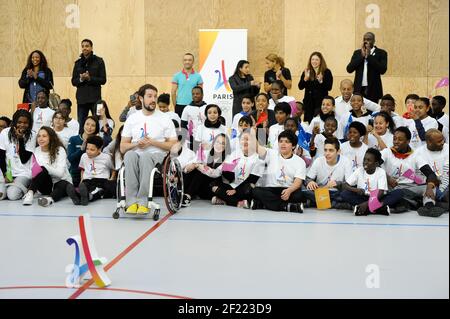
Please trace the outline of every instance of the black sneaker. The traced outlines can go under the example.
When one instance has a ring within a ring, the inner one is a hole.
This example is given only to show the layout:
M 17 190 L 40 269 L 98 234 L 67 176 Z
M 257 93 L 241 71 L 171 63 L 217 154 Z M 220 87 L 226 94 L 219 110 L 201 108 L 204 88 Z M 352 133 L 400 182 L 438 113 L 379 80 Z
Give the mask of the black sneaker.
M 390 209 L 388 205 L 384 205 L 386 206 L 383 206 L 375 211 L 375 214 L 389 216 L 390 214 Z
M 67 184 L 66 188 L 66 192 L 67 194 L 71 199 L 74 205 L 80 205 L 80 199 L 79 195 L 76 191 L 74 186 L 71 184 Z
M 353 212 L 355 216 L 366 216 L 368 215 L 367 212 L 362 212 L 359 206 L 360 205 L 356 205 L 355 207 L 354 205 Z
M 420 216 L 429 217 L 439 217 L 446 212 L 446 210 L 440 207 L 436 206 L 431 206 L 427 205 L 429 206 L 420 207 L 417 211 Z
M 303 213 L 303 203 L 288 203 L 287 210 L 289 212 L 299 213 Z
M 347 210 L 351 210 L 353 209 L 352 205 L 346 202 L 333 202 L 332 208 L 335 209 Z
M 181 205 L 183 207 L 189 207 L 191 204 L 191 199 L 188 195 L 184 194 L 183 197 Z
M 403 213 L 408 211 L 408 207 L 401 205 L 397 205 L 397 206 L 391 209 L 390 212 L 390 213 L 394 214 L 398 214 Z
M 104 189 L 96 187 L 89 195 L 89 201 L 91 201 L 101 199 L 103 198 L 105 192 Z
M 264 205 L 259 200 L 253 199 L 250 206 L 252 210 L 263 209 L 264 209 Z
M 81 205 L 86 206 L 88 205 L 89 201 L 89 192 L 87 188 L 86 184 L 82 183 L 80 183 L 79 187 L 80 199 Z

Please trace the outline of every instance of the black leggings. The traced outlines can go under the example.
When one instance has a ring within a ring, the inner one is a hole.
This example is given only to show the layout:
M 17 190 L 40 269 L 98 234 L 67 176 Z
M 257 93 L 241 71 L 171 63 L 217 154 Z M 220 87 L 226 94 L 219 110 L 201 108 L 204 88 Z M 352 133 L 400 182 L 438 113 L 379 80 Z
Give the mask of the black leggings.
M 29 190 L 32 190 L 34 192 L 38 191 L 44 195 L 50 195 L 55 202 L 56 202 L 63 198 L 67 196 L 66 190 L 66 186 L 71 183 L 64 180 L 59 181 L 53 184 L 52 179 L 45 167 L 42 167 L 43 171 L 33 178 L 30 185 Z
M 212 178 L 208 176 L 203 174 L 197 170 L 194 170 L 188 174 L 184 174 L 184 193 L 190 195 L 193 200 L 197 195 L 202 199 L 209 200 L 215 195 L 212 192 L 212 187 L 218 184 L 221 178 L 222 177 L 216 178 Z
M 258 187 L 252 190 L 253 198 L 261 202 L 264 206 L 266 208 L 273 211 L 284 211 L 288 203 L 299 203 L 305 201 L 301 190 L 300 189 L 292 193 L 287 201 L 281 200 L 281 195 L 282 191 L 287 188 L 279 187 Z
M 236 190 L 235 188 L 236 192 L 234 195 L 228 195 L 226 191 L 235 189 L 229 184 L 226 184 L 221 181 L 217 184 L 218 188 L 214 193 L 215 195 L 221 199 L 226 202 L 227 205 L 232 206 L 237 206 L 238 202 L 244 200 L 250 200 L 251 196 L 251 187 L 249 184 L 243 185 L 241 184 Z
M 104 191 L 103 198 L 111 198 L 115 197 L 116 187 L 117 182 L 115 181 L 111 181 L 107 179 L 99 178 L 95 178 L 91 179 L 87 179 L 80 182 L 86 185 L 89 192 L 94 191 L 97 187 L 103 189 Z M 94 195 L 94 200 L 99 198 L 95 197 Z

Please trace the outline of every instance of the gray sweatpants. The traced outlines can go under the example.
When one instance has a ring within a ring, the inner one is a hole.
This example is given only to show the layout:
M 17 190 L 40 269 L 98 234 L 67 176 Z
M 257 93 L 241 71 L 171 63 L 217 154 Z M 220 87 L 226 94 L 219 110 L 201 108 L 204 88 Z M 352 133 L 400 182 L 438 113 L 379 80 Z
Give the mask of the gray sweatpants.
M 26 193 L 31 182 L 31 178 L 26 177 L 22 176 L 18 176 L 16 177 L 15 177 L 13 182 L 11 183 L 6 184 L 6 195 L 9 200 L 17 200 L 22 199 L 25 194 Z
M 420 198 L 424 199 L 423 200 L 423 205 L 424 205 L 429 202 L 435 204 L 435 200 L 425 196 L 426 186 L 427 185 L 406 184 L 400 184 L 394 189 L 401 189 L 403 192 L 406 200 L 414 200 Z M 436 197 L 436 189 L 434 189 L 434 193 Z
M 130 150 L 124 155 L 126 190 L 126 205 L 129 206 L 135 203 L 147 207 L 148 201 L 150 176 L 153 169 L 158 163 L 162 163 L 165 157 L 166 153 L 154 153 L 148 152 L 140 153 Z

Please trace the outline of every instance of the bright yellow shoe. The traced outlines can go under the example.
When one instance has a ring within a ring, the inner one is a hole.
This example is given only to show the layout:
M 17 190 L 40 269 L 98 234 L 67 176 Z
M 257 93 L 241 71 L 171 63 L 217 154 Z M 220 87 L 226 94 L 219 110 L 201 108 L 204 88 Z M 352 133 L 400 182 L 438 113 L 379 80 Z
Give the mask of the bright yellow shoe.
M 126 213 L 129 214 L 136 214 L 139 206 L 138 205 L 137 203 L 131 205 L 126 209 Z
M 145 206 L 139 205 L 138 209 L 137 210 L 137 214 L 148 214 L 150 212 L 149 208 Z

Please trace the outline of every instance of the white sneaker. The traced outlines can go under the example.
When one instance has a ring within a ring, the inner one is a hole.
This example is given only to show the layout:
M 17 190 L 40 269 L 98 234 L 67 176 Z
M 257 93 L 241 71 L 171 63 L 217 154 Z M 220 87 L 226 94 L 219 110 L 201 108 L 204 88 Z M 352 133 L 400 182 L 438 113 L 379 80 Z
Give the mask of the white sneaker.
M 43 197 L 41 197 L 38 199 L 38 203 L 40 206 L 47 207 L 53 203 L 54 202 L 52 198 L 53 197 L 47 196 Z
M 24 195 L 23 200 L 23 205 L 32 205 L 33 203 L 34 192 L 30 191 L 29 191 Z
M 214 196 L 211 201 L 211 204 L 214 205 L 225 205 L 226 203 L 222 200 L 219 198 L 215 196 Z
M 241 200 L 243 201 L 239 201 L 237 205 L 238 208 L 250 209 L 250 205 L 247 200 Z

